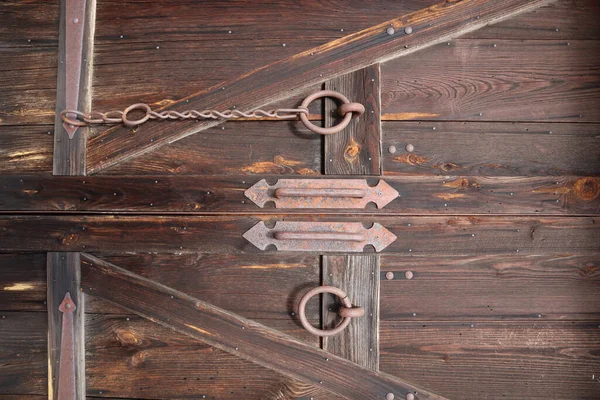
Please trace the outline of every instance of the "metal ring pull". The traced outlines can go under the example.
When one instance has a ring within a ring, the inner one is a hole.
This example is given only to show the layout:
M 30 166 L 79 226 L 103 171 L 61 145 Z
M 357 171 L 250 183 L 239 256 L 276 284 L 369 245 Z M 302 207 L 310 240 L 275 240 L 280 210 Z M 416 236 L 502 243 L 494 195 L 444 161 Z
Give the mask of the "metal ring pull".
M 321 90 L 310 95 L 303 100 L 300 107 L 307 108 L 311 102 L 319 98 L 328 97 L 334 98 L 339 100 L 344 104 L 337 110 L 343 117 L 342 121 L 338 124 L 330 127 L 319 127 L 310 122 L 306 114 L 300 114 L 299 116 L 301 121 L 309 130 L 322 135 L 327 135 L 339 133 L 346 128 L 355 113 L 357 117 L 363 114 L 365 110 L 364 106 L 359 103 L 351 103 L 343 94 L 330 90 Z
M 354 307 L 343 290 L 336 287 L 330 286 L 321 286 L 309 290 L 301 299 L 299 304 L 298 315 L 301 323 L 304 328 L 311 333 L 318 336 L 332 336 L 337 334 L 344 330 L 349 325 L 351 318 L 360 317 L 364 315 L 364 309 L 361 307 Z M 311 325 L 306 316 L 306 305 L 309 300 L 316 295 L 323 293 L 330 293 L 340 298 L 344 306 L 339 309 L 339 314 L 344 319 L 334 328 L 330 330 L 324 330 L 316 328 L 312 325 Z

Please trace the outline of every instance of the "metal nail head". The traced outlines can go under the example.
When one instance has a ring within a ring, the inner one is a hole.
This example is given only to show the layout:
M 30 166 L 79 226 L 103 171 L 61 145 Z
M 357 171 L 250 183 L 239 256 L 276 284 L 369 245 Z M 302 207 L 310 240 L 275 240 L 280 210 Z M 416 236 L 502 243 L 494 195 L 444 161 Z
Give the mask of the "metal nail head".
M 386 31 L 388 35 L 393 35 L 395 33 L 395 29 L 392 27 L 388 27 Z
M 390 153 L 392 154 L 396 153 L 397 150 L 395 146 L 392 145 L 388 147 L 389 154 Z
M 406 34 L 411 34 L 413 31 L 411 27 L 406 27 L 404 30 Z
M 409 280 L 413 278 L 414 275 L 412 271 L 406 271 L 405 274 L 405 278 Z
M 414 146 L 411 144 L 407 144 L 405 148 L 407 152 L 413 152 L 414 150 Z
M 387 280 L 392 280 L 394 277 L 394 273 L 390 271 L 386 273 L 385 276 Z

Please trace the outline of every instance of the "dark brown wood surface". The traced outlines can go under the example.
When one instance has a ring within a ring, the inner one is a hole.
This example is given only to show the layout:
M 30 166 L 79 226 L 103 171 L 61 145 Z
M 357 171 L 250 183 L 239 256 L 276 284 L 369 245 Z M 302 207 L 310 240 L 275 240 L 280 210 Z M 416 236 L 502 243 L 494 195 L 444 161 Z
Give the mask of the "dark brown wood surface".
M 323 256 L 323 285 L 337 287 L 346 293 L 352 304 L 363 308 L 366 314 L 362 317 L 352 319 L 349 326 L 338 335 L 322 338 L 322 348 L 332 353 L 375 371 L 379 370 L 379 358 L 380 280 L 379 276 L 380 266 L 380 258 L 376 255 L 361 255 L 357 256 Z M 340 300 L 331 296 L 322 295 L 322 309 L 323 329 L 331 329 L 341 321 L 336 311 L 340 305 Z
M 247 214 L 314 213 L 316 209 L 294 209 L 260 208 L 244 195 L 244 191 L 263 179 L 273 184 L 279 179 L 299 178 L 293 175 L 227 176 L 118 176 L 54 177 L 46 175 L 0 175 L 0 212 L 22 211 L 51 212 L 117 212 L 163 214 L 175 213 L 180 214 L 242 213 Z M 372 184 L 377 184 L 381 178 L 401 195 L 382 209 L 371 207 L 359 210 L 319 209 L 322 214 L 358 211 L 364 214 L 440 214 L 444 215 L 479 214 L 591 215 L 600 213 L 600 180 L 593 176 L 569 176 L 523 177 L 501 176 L 495 177 L 446 175 L 439 176 L 421 175 L 376 177 L 370 176 L 327 176 L 336 179 L 367 179 Z M 311 176 L 305 178 L 314 179 L 319 176 Z
M 381 85 L 380 64 L 376 64 L 326 82 L 324 86 L 326 90 L 333 90 L 345 96 L 352 102 L 357 102 L 365 106 L 365 112 L 362 116 L 354 118 L 346 128 L 337 134 L 324 136 L 324 173 L 330 175 L 381 175 L 381 169 Z M 342 121 L 338 111 L 338 103 L 328 98 L 325 102 L 324 119 L 324 125 L 330 127 Z
M 383 85 L 382 90 L 382 108 L 386 118 L 428 120 L 574 122 L 600 122 L 600 114 L 593 100 L 598 98 L 600 83 L 597 72 L 597 66 L 600 62 L 600 46 L 597 41 L 533 40 L 527 41 L 489 39 L 481 40 L 464 40 L 458 39 L 439 44 L 404 60 L 393 60 L 382 64 Z M 439 67 L 442 59 L 444 68 Z
M 47 317 L 45 313 L 37 312 L 13 312 L 1 311 L 0 316 L 0 396 L 16 394 L 22 394 L 26 398 L 31 398 L 35 395 L 47 395 L 48 386 L 47 382 L 48 372 L 47 349 Z
M 600 320 L 600 301 L 597 295 L 600 280 L 598 255 L 559 254 L 547 255 L 492 255 L 457 257 L 420 256 L 408 258 L 394 255 L 382 255 L 381 312 L 383 320 L 418 321 L 476 321 L 505 320 L 533 322 L 559 320 Z M 385 272 L 393 272 L 394 277 L 391 281 L 385 278 Z M 413 274 L 412 279 L 406 279 L 405 274 L 408 270 Z
M 444 41 L 448 38 L 473 31 L 491 23 L 500 21 L 547 4 L 550 0 L 465 0 L 460 2 L 441 3 L 408 15 L 391 20 L 326 44 L 244 74 L 238 78 L 186 98 L 183 104 L 176 102 L 165 108 L 170 109 L 176 107 L 226 109 L 234 105 L 241 110 L 253 109 L 287 97 L 291 93 L 381 61 L 410 54 L 416 51 Z M 131 129 L 113 128 L 91 138 L 88 142 L 88 173 L 95 173 L 123 161 L 151 151 L 218 124 L 219 121 L 180 122 L 176 128 L 163 124 L 146 124 L 136 129 L 135 135 L 131 135 Z M 400 32 L 407 21 L 414 22 L 412 36 Z M 387 35 L 386 30 L 391 24 L 400 31 L 394 35 Z M 290 74 L 291 68 L 296 73 Z
M 472 324 L 467 319 L 459 322 L 428 322 L 424 321 L 406 322 L 394 322 L 382 321 L 381 334 L 381 370 L 394 374 L 402 374 L 453 399 L 477 400 L 484 398 L 501 398 L 542 400 L 547 398 L 566 399 L 597 399 L 600 395 L 600 388 L 597 371 L 600 366 L 600 360 L 597 350 L 600 346 L 599 326 L 597 321 L 587 322 L 558 321 L 550 323 L 532 321 L 528 324 L 501 321 Z
M 247 254 L 278 254 L 273 251 L 262 252 L 240 236 L 259 221 L 274 222 L 283 217 L 271 216 L 211 216 L 202 217 L 118 216 L 0 216 L 0 239 L 6 251 L 37 251 L 44 249 L 55 251 L 130 252 L 193 252 Z M 526 255 L 543 253 L 561 254 L 597 254 L 600 238 L 598 217 L 489 217 L 485 216 L 423 217 L 386 217 L 377 217 L 377 221 L 400 238 L 385 249 L 384 253 L 397 253 L 409 256 L 429 254 L 448 255 L 514 254 Z M 350 221 L 371 224 L 373 220 L 367 217 L 344 218 L 339 216 L 320 217 L 323 222 Z M 293 220 L 315 220 L 309 216 L 295 216 Z
M 26 253 L 22 254 L 10 253 L 0 254 L 0 311 L 46 311 L 46 297 L 47 293 L 46 276 L 46 253 Z
M 229 312 L 128 271 L 84 253 L 81 261 L 82 287 L 87 293 L 100 296 L 152 321 L 204 342 L 212 346 L 306 383 L 318 386 L 343 396 L 355 399 L 368 399 L 385 396 L 390 393 L 404 396 L 408 393 L 418 391 L 419 399 L 444 399 L 439 396 L 418 388 L 403 380 L 369 370 L 267 327 Z M 270 351 L 265 353 L 267 347 Z
M 448 122 L 394 122 L 384 123 L 383 153 L 384 174 L 417 174 L 440 175 L 456 174 L 465 175 L 520 176 L 600 175 L 600 161 L 594 156 L 600 152 L 599 126 L 594 124 L 548 123 L 520 123 Z M 409 154 L 404 150 L 407 144 L 412 144 L 415 149 Z M 397 149 L 397 153 L 390 153 L 389 148 L 393 144 Z

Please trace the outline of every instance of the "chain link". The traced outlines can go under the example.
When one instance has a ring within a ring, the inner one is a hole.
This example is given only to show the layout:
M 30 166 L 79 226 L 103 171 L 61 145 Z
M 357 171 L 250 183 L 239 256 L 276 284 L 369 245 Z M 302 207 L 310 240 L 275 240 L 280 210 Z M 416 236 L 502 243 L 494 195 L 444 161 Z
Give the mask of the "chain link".
M 322 134 L 330 134 L 339 132 L 347 126 L 352 116 L 361 116 L 364 112 L 364 106 L 358 103 L 350 103 L 346 97 L 334 91 L 322 90 L 307 97 L 298 108 L 285 108 L 269 110 L 257 109 L 245 112 L 235 109 L 222 111 L 212 110 L 195 110 L 177 111 L 173 110 L 153 111 L 149 105 L 144 103 L 133 104 L 122 111 L 116 110 L 105 112 L 94 111 L 86 113 L 75 110 L 64 110 L 59 115 L 66 125 L 73 127 L 80 127 L 95 124 L 118 124 L 122 123 L 129 127 L 136 127 L 149 120 L 176 120 L 199 119 L 219 119 L 260 118 L 271 118 L 281 120 L 293 120 L 299 117 L 305 126 L 314 132 Z M 344 119 L 341 123 L 329 128 L 318 127 L 309 121 L 309 113 L 308 106 L 313 100 L 324 97 L 332 97 L 340 100 L 343 104 L 338 110 Z M 129 114 L 136 110 L 144 112 L 143 116 L 137 119 L 130 119 Z

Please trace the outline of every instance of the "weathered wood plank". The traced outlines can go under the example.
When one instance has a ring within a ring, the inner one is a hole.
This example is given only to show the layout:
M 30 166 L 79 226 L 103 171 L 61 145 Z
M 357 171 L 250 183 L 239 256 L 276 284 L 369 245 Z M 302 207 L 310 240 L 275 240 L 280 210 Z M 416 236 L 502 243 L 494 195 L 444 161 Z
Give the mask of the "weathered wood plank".
M 391 374 L 402 374 L 451 398 L 470 400 L 520 398 L 539 400 L 551 398 L 564 399 L 597 399 L 600 395 L 600 386 L 597 381 L 600 362 L 598 351 L 600 344 L 598 321 L 581 322 L 567 321 L 549 323 L 501 322 L 477 323 L 471 326 L 470 322 L 400 322 L 382 321 L 381 332 L 381 369 Z
M 537 124 L 533 123 L 513 124 L 509 123 L 445 122 L 432 121 L 419 123 L 411 122 L 384 122 L 383 154 L 384 174 L 417 174 L 440 175 L 457 174 L 466 175 L 519 176 L 600 175 L 600 160 L 596 156 L 600 151 L 599 125 L 593 124 Z M 415 149 L 409 154 L 404 148 L 410 143 Z M 396 152 L 390 153 L 390 146 L 395 146 Z
M 45 313 L 37 312 L 7 312 L 3 311 L 0 315 L 0 398 L 10 399 L 9 395 L 19 394 L 30 400 L 35 395 L 46 395 L 48 389 L 47 378 L 48 374 L 47 351 L 47 317 Z
M 52 169 L 53 141 L 53 127 L 49 125 L 33 126 L 11 127 L 0 126 L 0 171 L 4 174 L 51 173 Z
M 350 99 L 365 106 L 365 114 L 352 120 L 347 128 L 337 134 L 324 136 L 324 169 L 326 174 L 334 174 L 347 175 L 351 174 L 362 175 L 379 175 L 381 171 L 381 80 L 379 64 L 376 64 L 336 78 L 325 83 L 325 89 L 338 92 Z M 338 103 L 328 99 L 325 103 L 324 126 L 331 126 L 339 123 L 341 119 L 338 113 Z
M 341 334 L 322 338 L 323 349 L 358 364 L 375 371 L 379 370 L 379 299 L 380 287 L 379 280 L 380 261 L 379 256 L 374 255 L 354 256 L 341 256 L 323 256 L 323 285 L 338 287 L 344 291 L 353 304 L 365 308 L 365 315 L 360 318 L 353 318 L 347 328 Z M 330 329 L 340 321 L 336 311 L 336 304 L 339 305 L 339 299 L 332 299 L 332 296 L 323 296 L 322 309 L 323 329 Z
M 594 105 L 600 95 L 600 76 L 596 68 L 600 63 L 599 41 L 529 40 L 522 41 L 490 39 L 480 40 L 463 40 L 459 39 L 439 44 L 423 52 L 401 61 L 391 61 L 381 66 L 384 79 L 382 87 L 382 109 L 388 119 L 496 121 L 529 121 L 600 122 L 600 113 Z M 443 59 L 443 69 L 438 66 Z
M 272 223 L 286 216 L 258 215 L 254 216 L 196 216 L 184 217 L 136 216 L 0 216 L 0 241 L 6 251 L 43 251 L 144 252 L 190 252 L 256 254 L 274 254 L 273 250 L 262 252 L 243 238 L 242 234 L 260 221 Z M 445 255 L 518 254 L 537 254 L 551 252 L 555 254 L 596 254 L 600 240 L 599 222 L 597 217 L 517 217 L 510 216 L 394 217 L 380 216 L 377 221 L 400 238 L 383 250 L 408 256 L 431 254 Z M 328 222 L 345 221 L 372 223 L 372 218 L 331 216 L 321 217 L 297 215 L 293 219 L 299 221 L 324 221 Z
M 46 311 L 46 295 L 47 291 L 46 280 L 46 253 L 29 253 L 23 254 L 8 253 L 4 254 L 0 254 L 0 311 Z
M 62 321 L 63 313 L 58 309 L 68 291 L 77 308 L 73 314 L 74 344 L 75 380 L 78 399 L 85 396 L 85 345 L 84 334 L 85 330 L 84 309 L 84 297 L 81 291 L 80 253 L 64 252 L 47 253 L 47 283 L 48 337 L 48 372 L 49 398 L 54 399 L 58 398 L 59 370 L 61 352 L 62 330 Z
M 237 109 L 245 110 L 262 106 L 286 97 L 293 92 L 379 62 L 405 55 L 465 33 L 478 29 L 488 24 L 500 21 L 549 3 L 549 0 L 465 0 L 451 3 L 444 2 L 364 30 L 244 74 L 237 79 L 188 97 L 183 103 L 177 102 L 165 108 L 203 108 L 226 109 L 235 105 Z M 112 128 L 90 139 L 88 143 L 88 172 L 93 173 L 148 152 L 220 123 L 220 121 L 178 122 L 177 128 L 167 124 L 146 124 L 138 128 L 135 135 L 130 134 L 131 130 L 120 127 Z M 385 31 L 391 24 L 399 30 L 409 22 L 414 32 L 410 35 L 399 32 L 389 36 Z
M 100 255 L 103 259 L 135 273 L 173 288 L 250 319 L 288 320 L 292 319 L 296 320 L 296 306 L 305 290 L 320 283 L 320 258 L 316 255 L 275 255 L 263 256 L 259 255 L 247 256 L 196 254 L 178 254 L 148 254 Z M 88 297 L 85 311 L 93 313 L 121 312 L 97 297 Z M 312 320 L 318 321 L 320 315 L 318 305 L 312 304 L 307 310 L 307 316 Z
M 0 177 L 0 212 L 34 211 L 39 212 L 69 211 L 74 212 L 123 212 L 208 214 L 213 213 L 275 214 L 284 212 L 313 214 L 315 209 L 289 209 L 261 208 L 245 197 L 243 192 L 262 179 L 273 182 L 279 179 L 293 179 L 297 176 L 283 175 L 263 175 L 259 177 L 237 176 L 112 176 L 60 177 L 44 175 L 12 175 Z M 369 206 L 359 211 L 363 214 L 483 214 L 544 214 L 567 215 L 600 214 L 600 185 L 597 177 L 560 176 L 556 177 L 519 177 L 443 176 L 413 175 L 409 176 L 387 176 L 382 179 L 400 193 L 400 197 L 381 209 Z M 338 179 L 366 179 L 376 185 L 380 177 L 348 176 L 327 176 Z M 347 209 L 321 209 L 321 213 L 348 213 Z
M 287 379 L 279 374 L 201 343 L 194 339 L 136 316 L 124 316 L 88 314 L 86 318 L 86 346 L 88 354 L 88 395 L 123 397 L 164 398 L 192 397 L 199 398 L 206 394 L 207 398 L 230 399 L 242 398 L 253 399 L 277 398 L 279 391 L 285 392 L 286 388 L 281 382 Z M 317 346 L 319 341 L 292 320 L 261 320 L 261 323 Z M 297 395 L 315 397 L 316 391 L 301 386 L 290 389 Z M 161 379 L 148 379 L 158 375 Z
M 382 257 L 382 282 L 381 307 L 382 319 L 390 320 L 449 321 L 522 320 L 529 319 L 535 322 L 550 320 L 600 320 L 600 301 L 597 295 L 600 278 L 600 258 L 598 253 L 586 256 L 580 255 L 491 255 L 456 257 L 419 256 L 410 258 L 388 255 Z M 385 276 L 385 272 L 393 272 L 393 280 L 388 280 Z
M 159 324 L 202 341 L 207 344 L 273 370 L 295 380 L 318 386 L 343 396 L 359 399 L 370 399 L 392 393 L 403 395 L 417 390 L 422 399 L 443 399 L 392 376 L 371 371 L 272 329 L 219 308 L 96 258 L 84 253 L 81 264 L 83 289 L 88 293 L 100 296 Z M 266 354 L 264 348 L 270 348 Z

